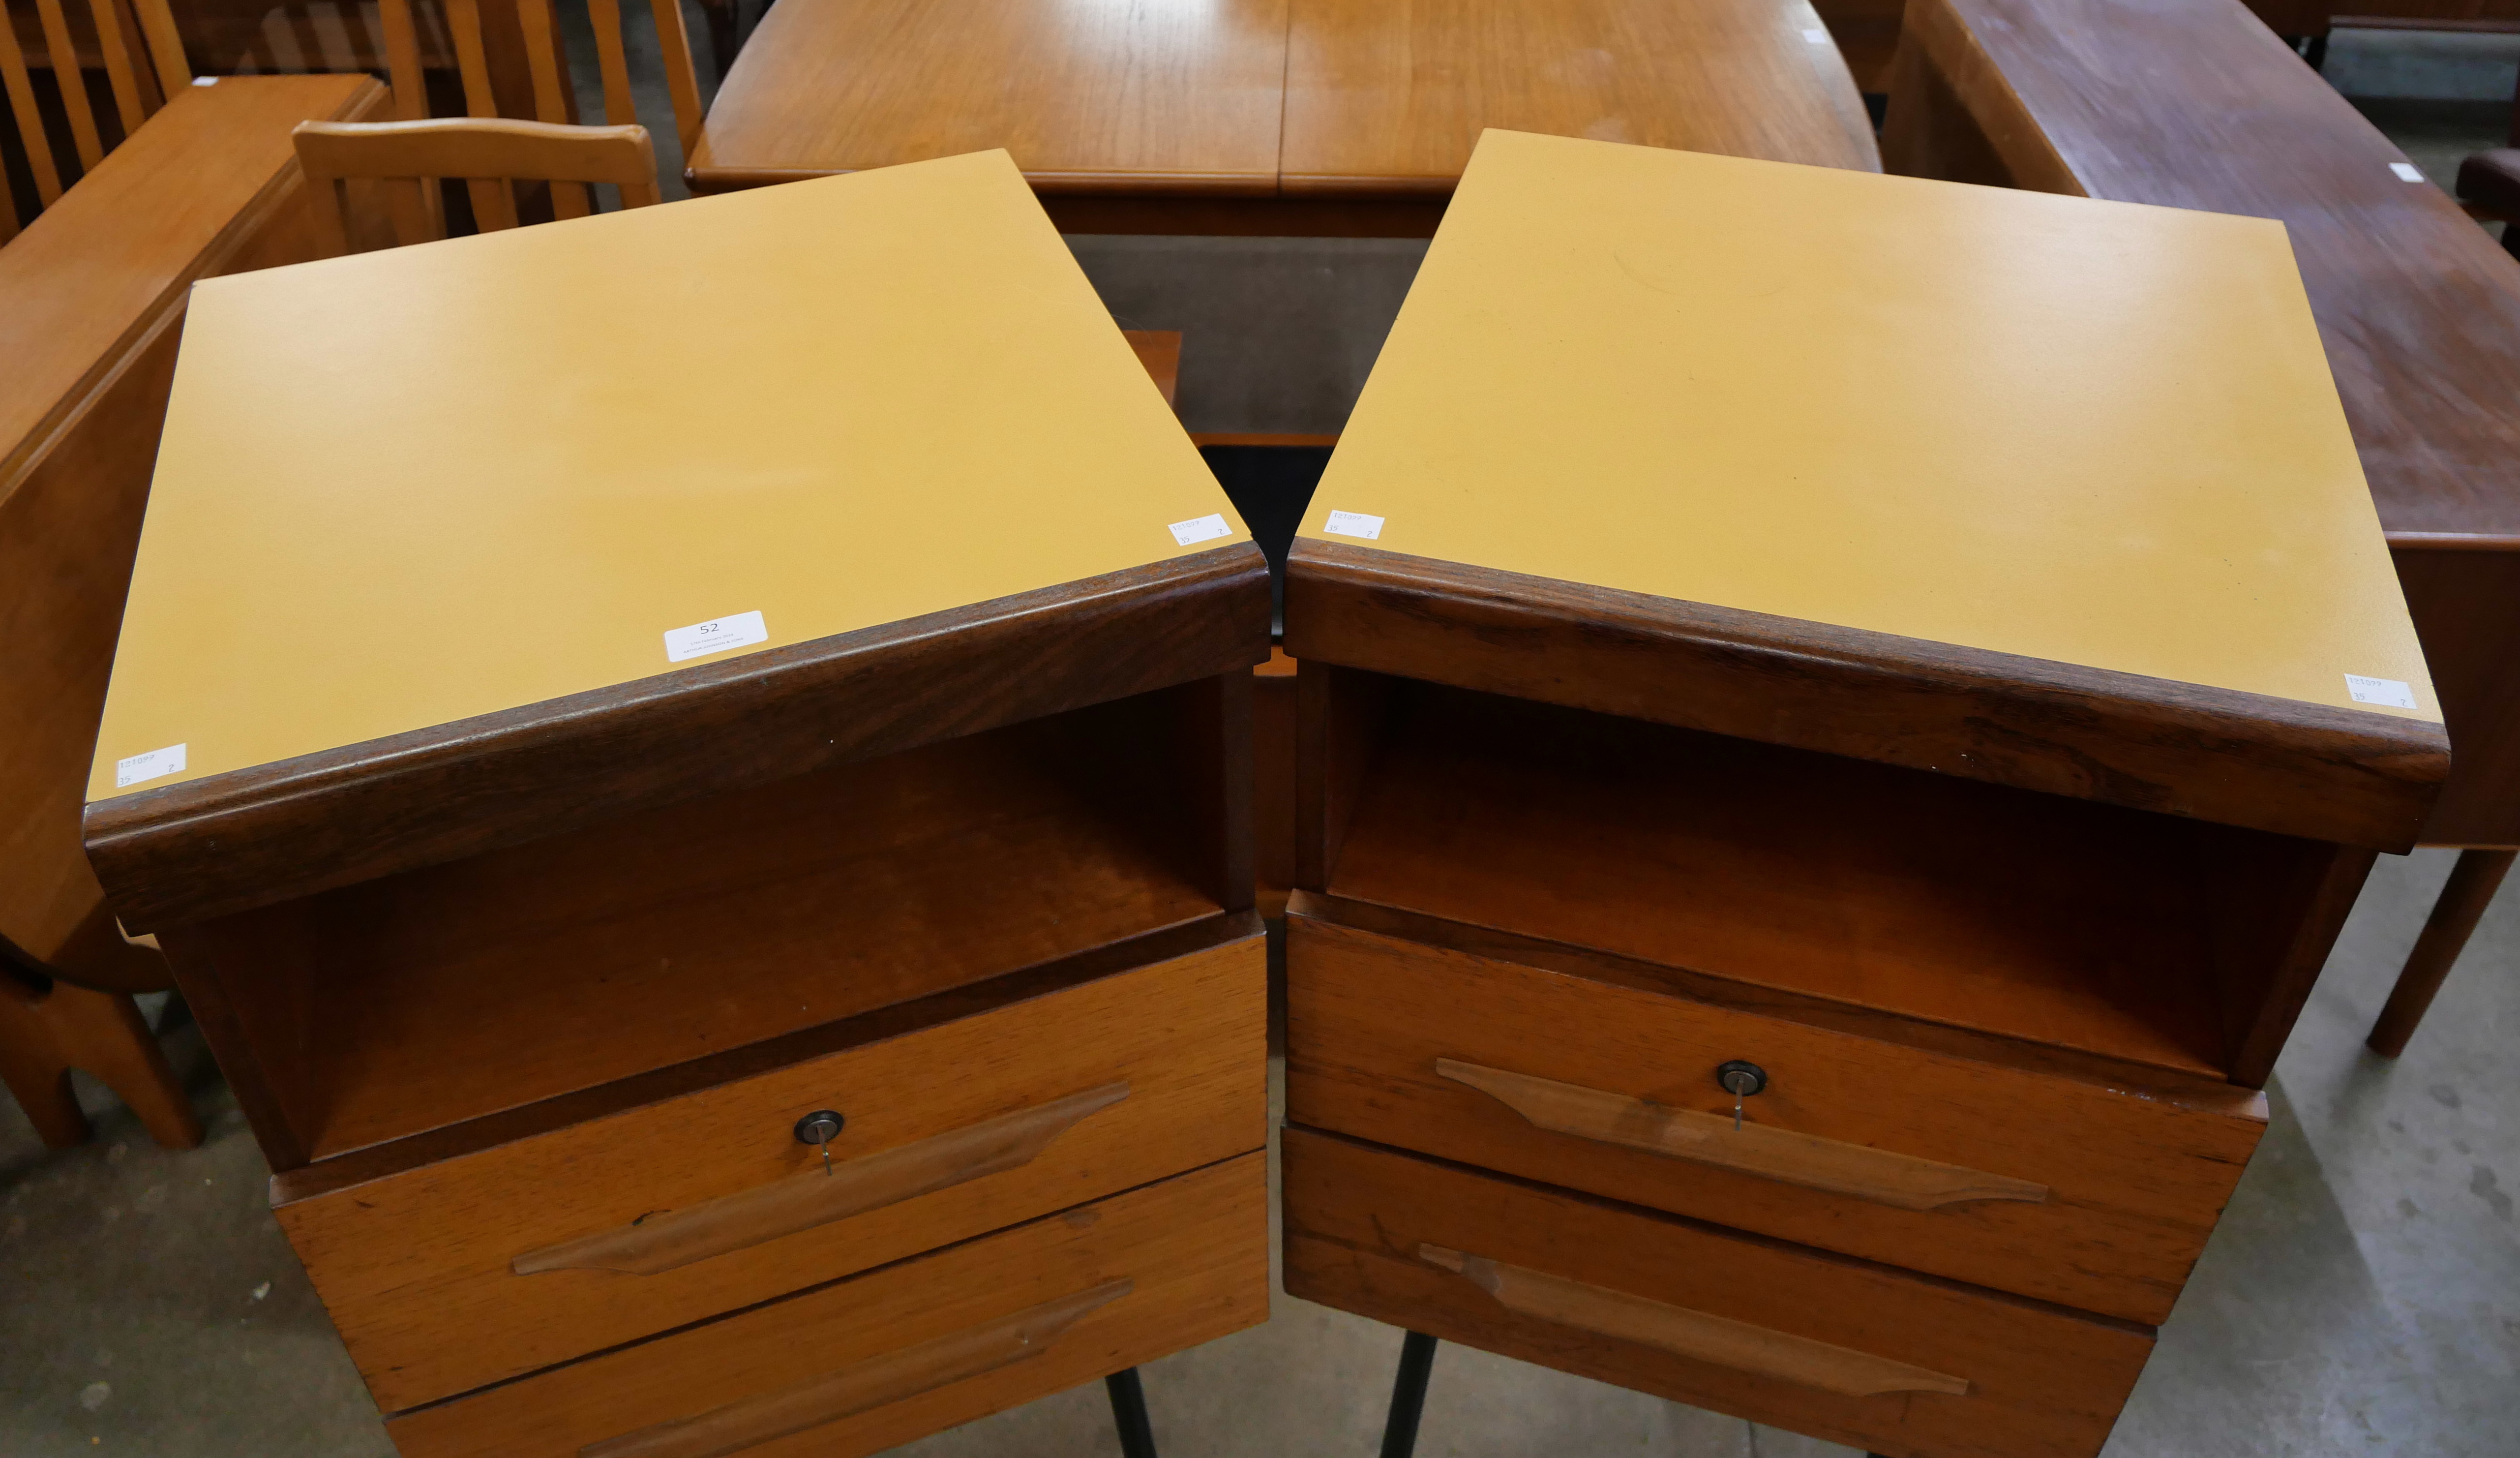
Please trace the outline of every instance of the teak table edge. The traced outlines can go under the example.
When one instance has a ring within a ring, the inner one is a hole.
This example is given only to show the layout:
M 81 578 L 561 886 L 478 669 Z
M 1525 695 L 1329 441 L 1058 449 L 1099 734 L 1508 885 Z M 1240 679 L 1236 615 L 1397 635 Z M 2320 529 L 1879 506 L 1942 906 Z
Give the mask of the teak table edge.
M 207 919 L 575 829 L 628 813 L 1254 666 L 1269 656 L 1270 607 L 1265 558 L 1247 541 L 1070 583 L 787 646 L 439 726 L 90 803 L 83 814 L 85 849 L 125 928 L 136 934 Z
M 2408 850 L 2450 771 L 2450 743 L 2443 725 L 2384 715 L 1449 563 L 1372 548 L 1297 538 L 1286 569 L 1285 651 L 1297 660 L 1383 672 L 2142 809 L 2394 852 Z

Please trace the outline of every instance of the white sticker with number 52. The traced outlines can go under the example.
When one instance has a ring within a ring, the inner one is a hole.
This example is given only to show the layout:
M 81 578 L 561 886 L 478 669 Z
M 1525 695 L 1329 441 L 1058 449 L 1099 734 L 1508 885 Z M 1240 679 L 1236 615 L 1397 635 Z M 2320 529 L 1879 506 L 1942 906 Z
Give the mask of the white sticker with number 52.
M 754 611 L 665 631 L 662 637 L 669 661 L 676 662 L 766 641 L 767 635 L 763 615 Z

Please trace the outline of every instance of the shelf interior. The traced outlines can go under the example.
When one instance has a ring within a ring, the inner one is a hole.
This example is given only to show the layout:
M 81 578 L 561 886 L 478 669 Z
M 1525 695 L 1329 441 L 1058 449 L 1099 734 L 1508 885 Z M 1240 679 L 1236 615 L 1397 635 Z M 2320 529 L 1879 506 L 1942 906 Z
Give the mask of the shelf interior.
M 1178 706 L 1153 694 L 682 804 L 540 843 L 352 887 L 260 913 L 248 935 L 263 957 L 239 1004 L 275 1089 L 316 1160 L 606 1082 L 1063 957 L 1218 912 L 1217 879 L 1200 858 L 1199 833 L 1162 767 L 1179 761 Z
M 1400 683 L 1364 772 L 1327 888 L 1334 894 L 1892 1013 L 2220 1077 L 2225 1057 L 2200 828 L 2171 817 L 1556 706 L 1422 684 Z

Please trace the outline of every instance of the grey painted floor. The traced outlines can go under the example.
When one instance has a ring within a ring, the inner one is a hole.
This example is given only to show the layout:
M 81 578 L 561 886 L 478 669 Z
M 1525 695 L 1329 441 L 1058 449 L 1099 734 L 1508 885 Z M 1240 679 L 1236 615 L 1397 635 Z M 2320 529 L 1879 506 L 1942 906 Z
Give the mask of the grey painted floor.
M 2520 890 L 2505 890 L 2403 1063 L 2375 1060 L 2360 1044 L 2450 863 L 2447 852 L 2382 860 L 2276 1072 L 2271 1128 L 2110 1443 L 2109 1458 L 2346 1454 L 2511 1455 L 2520 1445 Z M 264 1166 L 192 1027 L 167 1034 L 212 1129 L 202 1150 L 167 1155 L 92 1087 L 100 1137 L 82 1149 L 47 1156 L 14 1105 L 0 1098 L 0 1458 L 125 1452 L 158 1458 L 348 1458 L 391 1452 L 364 1390 L 264 1204 Z M 1194 430 L 1335 431 L 1416 265 L 1411 245 L 1078 239 L 1078 255 L 1125 324 L 1186 330 L 1185 407 Z M 1371 1453 L 1397 1348 L 1397 1332 L 1279 1296 L 1271 1323 L 1146 1369 L 1156 1433 L 1169 1456 Z M 1433 1458 L 1525 1454 L 1767 1458 L 1850 1451 L 1461 1348 L 1440 1353 L 1419 1452 Z M 2328 68 L 2437 179 L 2504 126 L 2520 38 L 2342 33 Z M 903 1449 L 932 1458 L 1115 1454 L 1100 1388 L 1084 1388 Z

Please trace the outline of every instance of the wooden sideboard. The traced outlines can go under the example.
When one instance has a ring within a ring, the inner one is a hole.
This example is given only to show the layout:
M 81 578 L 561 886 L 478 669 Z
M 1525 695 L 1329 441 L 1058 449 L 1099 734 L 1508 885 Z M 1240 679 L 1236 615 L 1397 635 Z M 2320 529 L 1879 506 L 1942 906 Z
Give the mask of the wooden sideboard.
M 158 935 L 272 1164 L 275 1208 L 406 1455 L 863 1454 L 1266 1319 L 1265 960 L 1249 857 L 1249 672 L 1270 651 L 1267 567 L 1010 160 L 999 153 L 219 279 L 196 291 L 88 795 L 86 846 L 125 925 Z
M 2450 766 L 2437 704 L 2280 230 L 2260 220 L 1490 132 L 1449 210 L 1289 556 L 1284 638 L 1299 665 L 1299 870 L 1289 908 L 1285 1264 L 1288 1293 L 1452 1340 L 1903 1458 L 2096 1454 L 2265 1125 L 2267 1076 L 2376 853 L 2410 844 Z

